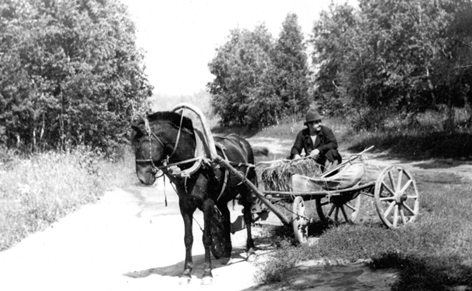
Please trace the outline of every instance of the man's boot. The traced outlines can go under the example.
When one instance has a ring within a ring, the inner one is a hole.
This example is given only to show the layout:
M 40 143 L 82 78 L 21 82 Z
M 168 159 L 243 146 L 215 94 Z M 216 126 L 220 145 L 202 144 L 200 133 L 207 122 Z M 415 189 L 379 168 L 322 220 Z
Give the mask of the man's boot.
M 326 160 L 324 167 L 324 171 L 322 172 L 327 172 L 333 169 L 337 166 L 338 166 L 339 162 L 336 160 L 335 160 L 332 162 L 328 160 Z

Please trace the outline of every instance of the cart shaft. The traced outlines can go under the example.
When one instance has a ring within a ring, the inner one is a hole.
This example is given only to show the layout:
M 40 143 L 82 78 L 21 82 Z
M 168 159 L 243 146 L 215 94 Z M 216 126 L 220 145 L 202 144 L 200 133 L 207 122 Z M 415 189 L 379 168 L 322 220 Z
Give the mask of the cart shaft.
M 255 193 L 262 202 L 281 220 L 283 224 L 288 225 L 292 224 L 290 220 L 280 211 L 266 198 L 265 198 L 264 194 L 259 191 L 256 186 L 243 175 L 236 169 L 226 160 L 219 156 L 217 156 L 213 161 L 219 164 L 228 170 L 238 178 Z

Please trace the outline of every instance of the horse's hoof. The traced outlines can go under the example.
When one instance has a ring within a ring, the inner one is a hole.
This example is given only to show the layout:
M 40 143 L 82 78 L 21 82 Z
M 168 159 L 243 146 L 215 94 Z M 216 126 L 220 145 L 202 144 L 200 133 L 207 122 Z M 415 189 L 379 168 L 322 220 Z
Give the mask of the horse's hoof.
M 234 259 L 232 258 L 228 258 L 228 261 L 224 264 L 226 265 L 230 265 L 234 263 Z
M 186 285 L 190 284 L 191 280 L 191 276 L 181 276 L 179 279 L 179 285 Z
M 205 276 L 207 277 L 203 277 L 202 280 L 202 285 L 208 285 L 212 284 L 213 278 L 210 276 Z
M 255 253 L 248 253 L 247 255 L 247 259 L 245 259 L 249 262 L 254 262 L 256 260 L 257 256 Z
M 247 255 L 246 260 L 249 262 L 251 262 L 255 261 L 256 257 L 257 257 L 255 252 L 253 248 L 251 248 L 248 252 L 247 250 L 246 257 Z
M 230 257 L 226 257 L 228 258 L 224 258 L 219 261 L 221 265 L 229 265 L 232 260 L 232 258 Z

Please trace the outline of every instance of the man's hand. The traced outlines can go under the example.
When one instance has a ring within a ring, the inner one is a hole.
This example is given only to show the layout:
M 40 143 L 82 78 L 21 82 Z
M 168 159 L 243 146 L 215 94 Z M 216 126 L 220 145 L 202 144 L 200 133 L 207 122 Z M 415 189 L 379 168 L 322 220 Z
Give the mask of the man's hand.
M 318 149 L 314 149 L 314 150 L 310 152 L 310 157 L 315 158 L 317 158 L 319 155 L 320 151 Z
M 300 159 L 302 157 L 298 154 L 296 154 L 293 159 L 296 160 L 296 159 Z

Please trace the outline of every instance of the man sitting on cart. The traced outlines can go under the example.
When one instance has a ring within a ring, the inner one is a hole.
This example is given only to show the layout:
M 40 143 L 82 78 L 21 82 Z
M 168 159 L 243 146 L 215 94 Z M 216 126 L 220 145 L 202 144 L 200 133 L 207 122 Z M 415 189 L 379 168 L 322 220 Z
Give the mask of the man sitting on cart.
M 341 156 L 337 150 L 338 146 L 337 141 L 331 129 L 323 125 L 322 124 L 322 117 L 317 111 L 310 109 L 306 115 L 306 120 L 304 125 L 308 126 L 299 132 L 292 148 L 290 158 L 293 159 L 297 159 L 301 157 L 302 151 L 304 151 L 306 155 L 312 157 L 315 161 L 323 166 L 323 171 L 326 171 L 336 166 L 343 161 L 342 160 Z

